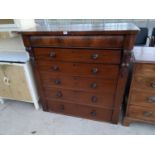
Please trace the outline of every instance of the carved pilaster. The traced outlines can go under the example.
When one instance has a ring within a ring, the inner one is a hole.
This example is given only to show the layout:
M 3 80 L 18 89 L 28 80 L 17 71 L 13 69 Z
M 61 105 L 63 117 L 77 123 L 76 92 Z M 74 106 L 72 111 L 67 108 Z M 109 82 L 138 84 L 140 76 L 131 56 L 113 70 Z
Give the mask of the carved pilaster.
M 30 56 L 30 60 L 33 65 L 35 65 L 35 60 L 34 55 L 32 49 L 32 47 L 26 47 L 26 51 L 28 52 Z
M 131 62 L 133 58 L 132 55 L 132 51 L 130 50 L 124 50 L 123 59 L 122 57 L 121 71 L 122 76 L 124 76 L 124 74 L 127 74 L 130 63 Z

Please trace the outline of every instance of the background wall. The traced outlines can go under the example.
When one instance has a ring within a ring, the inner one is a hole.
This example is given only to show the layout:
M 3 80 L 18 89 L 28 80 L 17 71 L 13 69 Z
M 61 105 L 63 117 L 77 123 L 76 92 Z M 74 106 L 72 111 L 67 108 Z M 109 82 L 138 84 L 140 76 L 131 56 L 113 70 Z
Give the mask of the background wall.
M 35 20 L 33 19 L 0 19 L 0 38 L 10 38 L 15 37 L 18 35 L 16 34 L 11 32 L 11 31 L 15 31 L 21 29 L 26 29 L 31 28 L 35 26 Z
M 0 19 L 0 24 L 14 24 L 14 20 L 12 19 Z

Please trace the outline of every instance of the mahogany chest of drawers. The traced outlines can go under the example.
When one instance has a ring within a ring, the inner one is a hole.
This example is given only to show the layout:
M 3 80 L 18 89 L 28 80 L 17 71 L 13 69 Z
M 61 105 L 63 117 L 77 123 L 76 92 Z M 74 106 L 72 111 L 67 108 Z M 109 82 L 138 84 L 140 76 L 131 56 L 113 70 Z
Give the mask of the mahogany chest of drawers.
M 132 24 L 127 24 L 97 24 L 95 25 L 91 24 L 60 26 L 51 26 L 50 28 L 40 27 L 33 29 L 19 32 L 22 34 L 24 43 L 28 52 L 29 52 L 36 77 L 40 94 L 40 100 L 44 110 L 47 111 L 82 117 L 97 120 L 105 121 L 114 123 L 118 123 L 120 109 L 124 93 L 124 89 L 126 84 L 126 80 L 128 75 L 128 63 L 129 65 L 131 51 L 133 47 L 136 35 L 139 29 Z
M 149 47 L 135 47 L 133 51 L 135 59 L 134 62 L 134 66 L 133 70 L 132 79 L 129 96 L 126 113 L 126 115 L 124 119 L 124 125 L 128 126 L 131 122 L 137 121 L 144 122 L 155 123 L 155 48 Z

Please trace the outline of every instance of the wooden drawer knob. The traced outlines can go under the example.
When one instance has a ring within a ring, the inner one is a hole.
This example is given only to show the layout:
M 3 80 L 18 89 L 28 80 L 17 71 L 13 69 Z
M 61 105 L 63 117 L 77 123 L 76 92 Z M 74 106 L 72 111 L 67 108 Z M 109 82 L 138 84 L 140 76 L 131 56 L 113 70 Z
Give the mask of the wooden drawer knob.
M 97 115 L 96 110 L 95 112 L 94 110 L 90 112 L 90 115 L 94 117 Z
M 97 54 L 92 54 L 91 57 L 91 59 L 96 60 L 97 59 L 99 55 Z
M 153 114 L 153 112 L 144 111 L 143 114 L 145 117 L 151 117 Z
M 152 97 L 148 97 L 148 102 L 150 103 L 154 103 L 155 101 L 155 96 L 150 96 Z
M 52 51 L 51 53 L 50 51 L 50 56 L 51 58 L 55 58 L 56 57 L 56 53 Z
M 96 96 L 92 96 L 91 101 L 94 103 L 96 103 L 98 99 L 97 98 Z
M 61 91 L 57 91 L 59 92 L 56 92 L 56 97 L 62 97 L 63 96 Z
M 98 68 L 92 68 L 91 72 L 93 73 L 91 74 L 95 74 L 93 75 L 97 74 L 98 70 Z
M 65 109 L 64 105 L 60 105 L 60 110 L 62 111 L 66 110 Z
M 61 81 L 59 79 L 55 79 L 57 80 L 54 80 L 54 83 L 57 85 L 61 84 Z
M 54 65 L 53 67 L 52 65 L 52 70 L 55 71 L 59 71 L 59 66 L 58 65 Z
M 155 88 L 155 82 L 152 82 L 151 85 L 152 88 Z
M 91 88 L 95 89 L 97 86 L 97 84 L 95 82 L 91 84 Z

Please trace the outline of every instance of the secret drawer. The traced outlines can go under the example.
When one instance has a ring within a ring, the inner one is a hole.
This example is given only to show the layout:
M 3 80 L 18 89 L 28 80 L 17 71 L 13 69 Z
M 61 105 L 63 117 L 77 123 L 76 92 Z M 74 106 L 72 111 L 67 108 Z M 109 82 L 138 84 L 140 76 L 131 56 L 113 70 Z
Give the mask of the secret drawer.
M 146 106 L 150 107 L 155 108 L 155 92 L 151 91 L 152 92 L 144 91 L 136 90 L 132 90 L 130 100 L 130 104 L 142 106 Z
M 117 35 L 118 36 L 113 35 L 115 36 L 31 36 L 30 39 L 31 45 L 36 46 L 34 47 L 40 46 L 44 47 L 48 46 L 55 47 L 68 47 L 66 48 L 73 47 L 78 47 L 95 48 L 121 48 L 123 47 L 123 43 L 124 37 L 120 35 L 121 36 Z
M 42 84 L 46 87 L 50 87 L 65 88 L 77 90 L 83 90 L 91 92 L 96 92 L 109 93 L 114 92 L 116 88 L 117 80 L 109 79 L 110 80 L 106 79 L 104 80 L 101 78 L 93 78 L 79 77 L 63 76 L 64 77 L 58 76 L 51 76 L 47 74 L 41 74 L 41 76 Z
M 155 77 L 148 77 L 140 76 L 136 76 L 134 77 L 133 78 L 132 87 L 138 89 L 142 90 L 155 91 Z
M 37 61 L 38 67 L 39 65 L 40 73 L 43 74 L 49 74 L 51 77 L 52 75 L 59 76 L 57 75 L 61 76 L 65 75 L 78 76 L 97 77 L 99 77 L 111 79 L 116 79 L 118 75 L 119 71 L 119 66 L 117 65 L 109 65 L 97 64 L 93 64 L 75 63 L 66 63 L 54 61 L 52 61 L 49 63 L 48 63 L 45 61 Z
M 146 121 L 151 121 L 155 122 L 155 110 L 148 108 L 144 108 L 136 106 L 130 106 L 128 112 L 128 114 L 127 114 L 129 117 L 138 119 Z
M 44 93 L 46 98 L 50 100 L 55 100 L 67 102 L 74 103 L 76 103 L 84 105 L 99 106 L 104 107 L 111 108 L 113 107 L 114 97 L 114 92 L 108 93 L 99 92 L 101 93 L 95 93 L 80 91 L 64 89 L 54 88 L 44 88 Z
M 77 116 L 91 119 L 103 121 L 107 121 L 109 122 L 111 121 L 112 111 L 113 110 L 109 110 L 102 108 L 97 108 L 93 107 L 93 108 L 89 106 L 84 106 L 76 104 L 71 104 L 67 103 L 67 104 L 63 102 L 53 101 L 47 101 L 47 103 L 49 111 L 51 111 L 64 114 Z
M 121 56 L 121 51 L 119 50 L 95 50 L 77 49 L 66 49 L 48 48 L 34 48 L 35 58 L 38 59 L 50 61 L 54 60 L 59 61 L 77 62 L 97 63 L 107 63 L 116 64 L 120 64 Z

